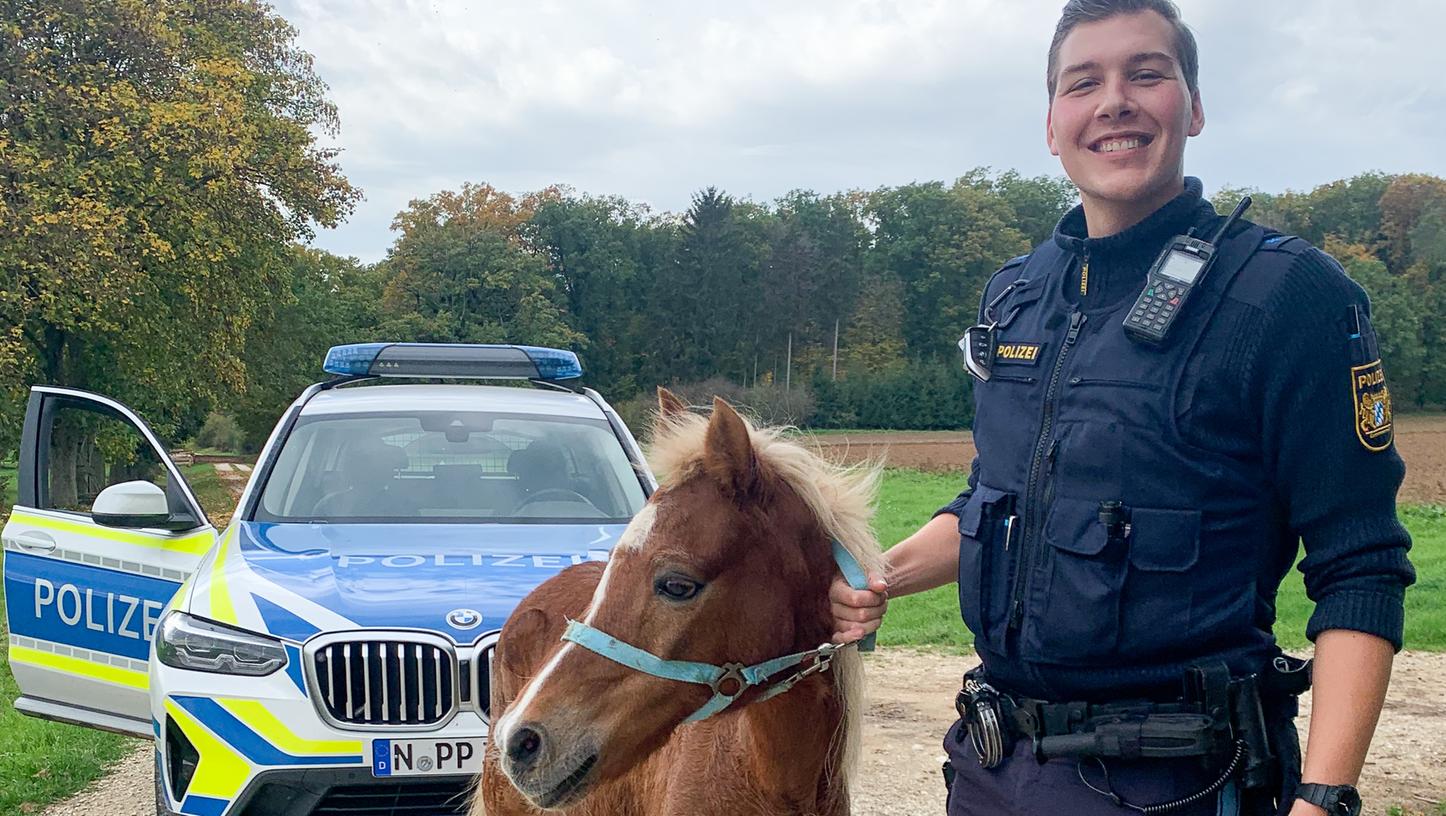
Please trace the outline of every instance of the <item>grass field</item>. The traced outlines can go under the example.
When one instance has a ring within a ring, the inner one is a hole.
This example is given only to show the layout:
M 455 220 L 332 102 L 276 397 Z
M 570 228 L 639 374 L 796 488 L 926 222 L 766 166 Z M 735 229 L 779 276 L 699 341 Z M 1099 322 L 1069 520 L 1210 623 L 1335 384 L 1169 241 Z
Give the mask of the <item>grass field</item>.
M 19 714 L 12 707 L 18 691 L 8 666 L 8 637 L 0 637 L 0 815 L 38 813 L 44 804 L 64 798 L 101 776 L 108 766 L 134 748 L 138 740 L 91 729 L 40 720 Z M 3 585 L 0 585 L 0 604 L 4 598 Z M 0 635 L 9 634 L 0 625 Z
M 1446 650 L 1446 562 L 1446 506 L 1407 506 L 1400 507 L 1400 516 L 1414 538 L 1411 557 L 1418 574 L 1417 583 L 1406 593 L 1406 648 L 1436 651 Z M 959 617 L 956 590 L 953 584 L 925 593 L 892 600 L 878 639 L 881 645 L 919 645 L 940 646 L 962 651 L 971 640 Z M 963 475 L 891 470 L 886 474 L 875 527 L 886 548 L 911 533 L 963 488 Z M 1278 601 L 1277 637 L 1285 648 L 1299 648 L 1307 643 L 1303 633 L 1313 604 L 1306 598 L 1300 572 L 1293 569 L 1284 582 Z

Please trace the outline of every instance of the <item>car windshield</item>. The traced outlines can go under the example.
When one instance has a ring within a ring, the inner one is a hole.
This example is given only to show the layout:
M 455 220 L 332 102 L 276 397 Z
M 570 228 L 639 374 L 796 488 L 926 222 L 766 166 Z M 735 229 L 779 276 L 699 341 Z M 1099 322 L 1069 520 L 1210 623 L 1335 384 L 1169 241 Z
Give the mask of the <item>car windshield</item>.
M 619 441 L 605 421 L 563 417 L 467 412 L 418 411 L 302 417 L 289 435 L 263 488 L 254 521 L 381 523 L 496 522 L 598 523 L 627 521 L 646 501 L 641 483 Z

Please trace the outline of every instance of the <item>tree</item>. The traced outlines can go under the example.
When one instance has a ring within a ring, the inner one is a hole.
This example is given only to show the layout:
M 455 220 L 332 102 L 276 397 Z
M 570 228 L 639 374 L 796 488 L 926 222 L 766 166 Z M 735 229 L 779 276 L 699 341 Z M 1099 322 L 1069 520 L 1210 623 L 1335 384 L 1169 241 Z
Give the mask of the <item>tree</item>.
M 1368 248 L 1359 244 L 1349 244 L 1334 238 L 1328 238 L 1323 249 L 1342 264 L 1349 277 L 1365 289 L 1372 305 L 1372 323 L 1377 335 L 1383 366 L 1403 407 L 1409 404 L 1419 406 L 1422 402 L 1425 385 L 1426 348 L 1423 333 L 1426 328 L 1424 305 L 1403 277 L 1391 275 L 1384 263 Z
M 1442 229 L 1443 218 L 1446 214 L 1446 180 L 1422 174 L 1413 174 L 1393 177 L 1380 196 L 1377 210 L 1383 246 L 1381 256 L 1399 272 L 1418 262 L 1446 262 L 1446 257 L 1441 254 L 1446 242 Z
M 617 197 L 578 197 L 568 192 L 540 203 L 522 229 L 529 247 L 546 260 L 548 272 L 565 297 L 569 325 L 588 342 L 583 364 L 590 381 L 612 394 L 626 396 L 638 391 L 636 354 L 643 346 L 633 335 L 639 325 L 634 319 L 647 281 L 644 256 L 648 230 L 646 210 Z
M 1068 178 L 1047 176 L 1025 177 L 1014 170 L 1007 171 L 992 179 L 987 168 L 978 168 L 967 173 L 960 179 L 960 183 L 1000 197 L 1014 210 L 1011 225 L 1023 233 L 1030 246 L 1035 246 L 1051 237 L 1057 224 L 1064 214 L 1078 202 L 1078 190 Z
M 864 284 L 844 336 L 845 371 L 851 375 L 867 376 L 881 372 L 896 364 L 904 358 L 903 321 L 903 285 L 894 275 L 885 273 L 868 279 Z
M 999 196 L 978 187 L 968 176 L 949 188 L 936 181 L 877 191 L 870 205 L 870 215 L 875 224 L 874 244 L 865 261 L 870 277 L 891 273 L 903 283 L 903 334 L 908 355 L 916 359 L 952 354 L 957 337 L 977 320 L 979 298 L 988 279 L 1004 261 L 1030 250 L 1028 240 L 1012 224 L 1013 214 L 1009 205 Z
M 0 449 L 13 448 L 26 384 L 39 381 L 104 391 L 136 406 L 164 434 L 182 435 L 194 430 L 217 399 L 243 387 L 245 337 L 260 304 L 285 285 L 281 269 L 289 242 L 309 236 L 315 224 L 332 226 L 349 212 L 357 196 L 336 165 L 336 151 L 317 146 L 315 134 L 335 132 L 336 114 L 291 27 L 268 7 L 248 0 L 10 0 L 0 25 L 0 327 L 0 388 L 10 405 L 0 416 Z
M 761 353 L 780 348 L 785 355 L 792 351 L 792 377 L 797 381 L 806 366 L 823 364 L 831 360 L 836 329 L 841 332 L 849 329 L 847 319 L 858 297 L 862 278 L 863 251 L 868 238 L 861 217 L 866 195 L 859 193 L 845 193 L 824 197 L 809 191 L 794 191 L 776 202 L 776 216 L 768 232 L 769 251 L 762 284 L 764 311 L 759 332 Z
M 281 296 L 271 298 L 251 326 L 246 339 L 245 356 L 247 362 L 244 392 L 226 406 L 244 432 L 247 449 L 258 450 L 282 412 L 307 386 L 321 378 L 321 367 L 326 351 L 333 345 L 381 340 L 377 333 L 382 286 L 379 270 L 361 264 L 353 258 L 343 258 L 318 250 L 293 246 L 286 257 L 288 288 Z
M 752 365 L 759 316 L 760 270 L 767 249 L 762 228 L 771 215 L 764 209 L 753 204 L 737 202 L 714 187 L 695 194 L 692 205 L 681 221 L 673 259 L 660 269 L 647 303 L 657 331 L 651 340 L 667 351 L 672 376 L 699 380 L 719 373 L 742 381 Z
M 566 305 L 549 273 L 546 258 L 526 245 L 519 229 L 551 191 L 519 201 L 486 185 L 468 185 L 456 193 L 448 191 L 412 203 L 393 220 L 393 229 L 401 233 L 380 267 L 385 280 L 384 302 L 387 317 L 378 325 L 378 334 L 388 340 L 428 342 L 513 343 L 567 347 L 583 345 L 585 337 L 566 324 Z
M 1282 233 L 1299 236 L 1318 246 L 1323 246 L 1328 236 L 1370 248 L 1378 253 L 1382 244 L 1380 199 L 1392 177 L 1377 173 L 1365 173 L 1352 178 L 1320 185 L 1308 193 L 1290 191 L 1280 194 L 1270 194 L 1247 188 L 1228 188 L 1221 190 L 1212 200 L 1218 212 L 1229 213 L 1243 195 L 1250 194 L 1254 202 L 1245 217 Z

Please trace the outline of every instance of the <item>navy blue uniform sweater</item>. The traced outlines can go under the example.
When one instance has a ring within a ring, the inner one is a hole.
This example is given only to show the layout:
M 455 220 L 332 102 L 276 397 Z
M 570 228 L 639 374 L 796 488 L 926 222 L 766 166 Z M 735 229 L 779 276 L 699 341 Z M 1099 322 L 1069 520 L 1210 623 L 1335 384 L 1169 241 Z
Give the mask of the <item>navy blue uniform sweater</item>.
M 1176 409 L 1182 431 L 1191 443 L 1262 463 L 1276 489 L 1261 500 L 1276 503 L 1290 527 L 1292 547 L 1267 560 L 1258 581 L 1256 625 L 1265 633 L 1273 630 L 1277 589 L 1304 545 L 1305 557 L 1300 563 L 1308 596 L 1316 605 L 1306 631 L 1311 640 L 1327 629 L 1348 629 L 1376 635 L 1402 648 L 1404 589 L 1415 580 L 1407 555 L 1411 538 L 1396 517 L 1395 499 L 1405 468 L 1393 445 L 1383 451 L 1369 451 L 1356 435 L 1356 408 L 1350 384 L 1352 361 L 1342 340 L 1349 306 L 1367 304 L 1365 294 L 1329 256 L 1312 247 L 1296 254 L 1261 306 L 1226 298 L 1208 326 L 1202 347 L 1215 353 L 1193 355 Z M 1083 306 L 1118 304 L 1138 296 L 1147 272 L 1167 240 L 1194 227 L 1205 229 L 1220 223 L 1212 206 L 1202 198 L 1200 181 L 1190 178 L 1183 193 L 1131 229 L 1103 238 L 1088 238 L 1083 208 L 1075 207 L 1058 224 L 1053 240 L 1068 252 L 1089 257 L 1087 286 L 1081 286 L 1077 270 L 1067 288 Z M 976 483 L 977 459 L 966 490 L 939 513 L 959 513 Z M 1233 389 L 1236 400 L 1191 400 L 1204 390 Z M 1239 275 L 1251 275 L 1249 262 Z

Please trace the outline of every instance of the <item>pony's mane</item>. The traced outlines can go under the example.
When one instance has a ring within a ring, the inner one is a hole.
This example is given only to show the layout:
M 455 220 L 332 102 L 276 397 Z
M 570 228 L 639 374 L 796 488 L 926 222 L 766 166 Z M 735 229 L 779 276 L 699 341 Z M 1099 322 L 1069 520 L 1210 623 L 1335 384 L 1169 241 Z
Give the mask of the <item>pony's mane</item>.
M 757 427 L 744 417 L 752 446 L 761 468 L 788 485 L 808 507 L 823 530 L 846 549 L 867 573 L 884 575 L 884 559 L 871 523 L 881 475 L 881 463 L 848 466 L 829 460 L 787 435 L 784 428 Z M 692 412 L 658 417 L 647 459 L 664 486 L 681 483 L 702 467 L 709 418 Z M 862 659 L 855 648 L 839 652 L 831 668 L 845 707 L 839 771 L 845 786 L 858 757 L 862 723 Z

